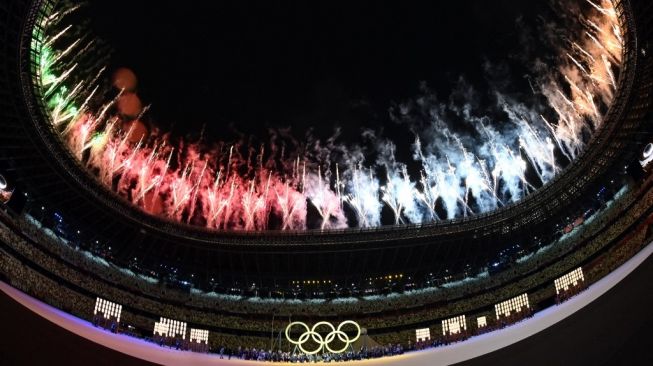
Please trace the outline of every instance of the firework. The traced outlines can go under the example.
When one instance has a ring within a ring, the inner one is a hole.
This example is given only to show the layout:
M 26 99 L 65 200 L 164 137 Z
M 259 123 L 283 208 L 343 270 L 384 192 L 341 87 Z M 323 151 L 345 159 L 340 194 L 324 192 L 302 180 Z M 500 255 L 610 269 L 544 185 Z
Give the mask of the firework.
M 524 105 L 500 93 L 496 94 L 497 106 L 511 121 L 510 131 L 498 130 L 491 122 L 464 111 L 460 112 L 478 131 L 475 141 L 457 135 L 447 126 L 438 110 L 422 103 L 412 109 L 423 107 L 429 133 L 417 136 L 412 147 L 415 161 L 421 165 L 418 176 L 410 176 L 406 164 L 395 161 L 394 142 L 380 138 L 376 163 L 367 162 L 356 152 L 361 148 L 339 146 L 344 158 L 332 159 L 309 147 L 293 152 L 278 146 L 270 146 L 269 150 L 250 148 L 248 154 L 241 155 L 247 147 L 223 142 L 212 145 L 198 142 L 173 144 L 165 135 L 144 131 L 139 121 L 147 111 L 136 95 L 136 77 L 130 70 L 120 69 L 112 76 L 116 93 L 110 98 L 100 87 L 106 68 L 100 65 L 80 73 L 81 59 L 93 51 L 93 40 L 71 39 L 74 27 L 62 24 L 69 8 L 44 19 L 45 39 L 36 39 L 32 46 L 39 49 L 38 86 L 52 124 L 74 156 L 106 186 L 144 210 L 177 221 L 222 230 L 265 230 L 270 228 L 271 217 L 277 218 L 274 228 L 289 230 L 306 229 L 308 212 L 313 209 L 319 216 L 318 228 L 325 230 L 350 226 L 373 227 L 381 225 L 383 206 L 390 209 L 395 224 L 428 222 L 467 216 L 489 211 L 518 200 L 553 178 L 561 169 L 556 156 L 572 161 L 583 149 L 589 135 L 602 126 L 601 107 L 611 103 L 617 83 L 615 74 L 620 66 L 622 38 L 617 17 L 610 1 L 588 2 L 590 11 L 577 19 L 582 30 L 559 53 L 559 64 L 554 72 L 535 76 L 538 85 L 531 87 L 546 100 L 547 108 L 554 112 L 545 118 L 540 109 Z M 409 114 L 411 107 L 401 106 L 400 118 Z

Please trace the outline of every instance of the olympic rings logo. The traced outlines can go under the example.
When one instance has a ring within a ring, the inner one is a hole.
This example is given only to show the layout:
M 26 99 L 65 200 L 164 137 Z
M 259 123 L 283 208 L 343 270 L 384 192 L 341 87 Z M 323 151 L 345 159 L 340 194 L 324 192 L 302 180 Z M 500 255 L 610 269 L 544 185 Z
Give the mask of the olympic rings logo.
M 293 322 L 288 325 L 285 330 L 286 339 L 292 344 L 298 346 L 301 351 L 308 355 L 312 355 L 321 351 L 325 348 L 331 353 L 335 354 L 345 352 L 350 345 L 360 338 L 361 332 L 360 326 L 354 321 L 348 320 L 340 323 L 337 328 L 329 322 L 324 321 L 314 324 L 312 328 L 302 322 Z M 342 329 L 346 324 L 351 324 L 357 329 L 357 333 L 354 338 L 350 338 Z M 290 329 L 295 326 L 301 326 L 305 331 L 295 340 L 290 337 Z M 306 350 L 303 346 L 310 339 L 319 346 L 314 350 Z M 339 349 L 332 349 L 330 345 L 337 337 L 339 341 L 344 343 L 343 347 Z M 316 330 L 320 327 L 325 327 L 330 329 L 329 333 L 324 337 Z

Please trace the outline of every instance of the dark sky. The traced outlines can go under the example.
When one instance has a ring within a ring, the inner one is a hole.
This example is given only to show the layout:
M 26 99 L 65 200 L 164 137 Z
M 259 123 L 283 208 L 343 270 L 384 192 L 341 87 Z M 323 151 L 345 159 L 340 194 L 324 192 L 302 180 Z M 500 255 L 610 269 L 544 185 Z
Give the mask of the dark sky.
M 525 23 L 534 22 L 538 14 L 550 12 L 546 1 L 526 1 L 508 0 L 348 2 L 326 1 L 201 1 L 189 2 L 173 1 L 93 0 L 89 8 L 92 29 L 115 50 L 112 67 L 126 66 L 133 69 L 139 77 L 139 94 L 146 103 L 153 103 L 151 116 L 165 129 L 172 127 L 180 135 L 197 134 L 205 123 L 208 134 L 220 139 L 230 139 L 228 126 L 233 125 L 238 131 L 259 135 L 268 127 L 292 126 L 297 136 L 301 136 L 306 128 L 314 127 L 317 135 L 328 136 L 335 125 L 344 127 L 346 135 L 356 136 L 361 126 L 376 127 L 388 125 L 388 108 L 394 103 L 419 96 L 419 82 L 424 81 L 444 100 L 461 75 L 482 91 L 484 87 L 483 62 L 510 63 L 513 55 L 520 53 L 518 18 L 523 17 Z M 512 65 L 510 70 L 519 88 L 526 85 L 518 65 Z

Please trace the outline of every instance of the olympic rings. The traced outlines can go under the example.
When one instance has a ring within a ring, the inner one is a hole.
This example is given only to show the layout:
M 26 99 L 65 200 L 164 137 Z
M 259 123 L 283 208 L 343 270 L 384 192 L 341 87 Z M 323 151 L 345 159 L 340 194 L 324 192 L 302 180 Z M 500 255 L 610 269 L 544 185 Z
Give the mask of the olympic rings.
M 345 352 L 350 345 L 358 340 L 361 334 L 361 328 L 355 321 L 347 320 L 340 323 L 337 328 L 331 323 L 324 321 L 319 322 L 315 324 L 311 328 L 306 324 L 302 322 L 292 322 L 286 327 L 285 332 L 286 339 L 292 344 L 297 345 L 302 352 L 308 355 L 312 355 L 321 351 L 325 348 L 331 353 L 340 353 Z M 290 335 L 290 329 L 295 326 L 301 326 L 306 330 L 294 341 Z M 357 330 L 356 336 L 352 339 L 341 329 L 348 324 L 353 325 Z M 318 344 L 318 348 L 314 350 L 306 350 L 303 346 L 309 339 Z M 340 349 L 331 349 L 330 344 L 336 337 L 345 345 Z M 329 333 L 324 337 L 315 330 L 319 327 L 326 327 L 330 329 Z

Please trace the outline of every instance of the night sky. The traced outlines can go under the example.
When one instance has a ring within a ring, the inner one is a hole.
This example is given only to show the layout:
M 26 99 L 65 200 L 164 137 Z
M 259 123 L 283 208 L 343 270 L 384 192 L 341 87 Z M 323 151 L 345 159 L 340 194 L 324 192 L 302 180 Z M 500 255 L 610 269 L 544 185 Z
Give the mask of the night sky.
M 237 139 L 237 130 L 247 135 L 265 136 L 267 128 L 292 127 L 293 134 L 300 139 L 309 127 L 320 138 L 330 137 L 335 126 L 343 128 L 343 139 L 359 139 L 362 126 L 383 131 L 395 141 L 410 143 L 414 137 L 410 132 L 389 122 L 389 109 L 398 103 L 420 97 L 423 84 L 445 102 L 461 76 L 477 90 L 478 104 L 487 98 L 488 79 L 510 80 L 512 92 L 529 93 L 520 41 L 524 27 L 536 24 L 540 15 L 551 16 L 551 9 L 546 1 L 402 1 L 386 2 L 226 1 L 194 2 L 164 1 L 94 0 L 88 8 L 91 29 L 114 50 L 111 67 L 130 67 L 139 77 L 138 92 L 145 104 L 153 103 L 150 116 L 164 130 L 171 130 L 177 135 L 195 138 L 206 125 L 206 139 L 227 140 Z M 482 66 L 489 61 L 501 71 L 491 76 Z

